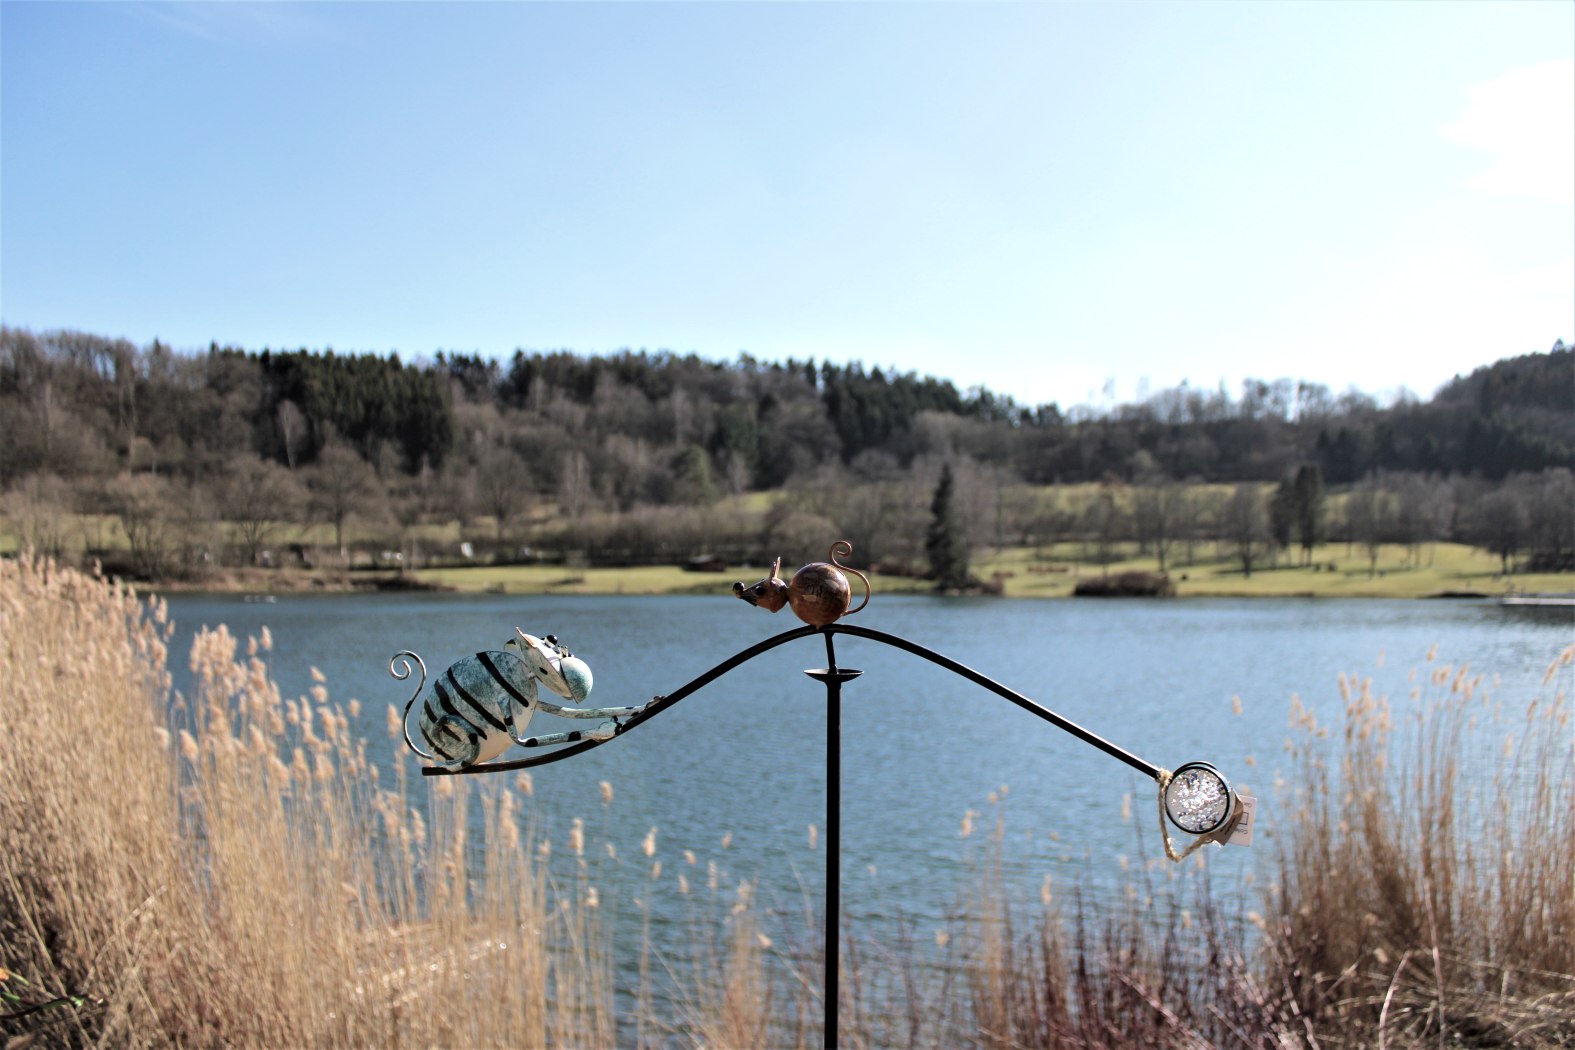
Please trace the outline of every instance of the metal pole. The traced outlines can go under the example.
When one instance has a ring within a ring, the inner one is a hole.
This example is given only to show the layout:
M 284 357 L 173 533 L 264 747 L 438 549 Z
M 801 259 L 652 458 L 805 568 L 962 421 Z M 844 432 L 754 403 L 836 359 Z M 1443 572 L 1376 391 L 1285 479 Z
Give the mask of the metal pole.
M 823 1035 L 825 1048 L 835 1048 L 838 1044 L 840 933 L 840 855 L 841 737 L 841 683 L 859 677 L 861 670 L 837 668 L 832 631 L 824 630 L 828 664 L 826 668 L 805 670 L 807 675 L 825 684 L 827 699 L 826 768 L 826 876 L 823 963 Z

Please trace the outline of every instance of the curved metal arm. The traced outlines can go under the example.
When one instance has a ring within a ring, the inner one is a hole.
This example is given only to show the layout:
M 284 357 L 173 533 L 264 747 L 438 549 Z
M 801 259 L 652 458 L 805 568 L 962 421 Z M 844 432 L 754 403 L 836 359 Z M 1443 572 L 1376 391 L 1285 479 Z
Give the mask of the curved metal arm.
M 790 641 L 816 634 L 845 634 L 878 642 L 926 659 L 990 691 L 1119 760 L 1152 779 L 1158 780 L 1161 769 L 971 668 L 926 647 L 886 632 L 854 625 L 835 623 L 823 627 L 805 626 L 774 636 L 734 655 L 668 695 L 655 697 L 642 707 L 627 709 L 632 713 L 627 721 L 619 723 L 615 736 L 602 739 L 584 739 L 570 747 L 527 758 L 478 764 L 456 768 L 430 766 L 421 768 L 424 776 L 458 775 L 523 769 L 560 761 L 606 743 L 641 724 L 749 660 Z
M 424 766 L 421 770 L 423 776 L 460 775 L 523 769 L 563 760 L 601 745 L 655 716 L 736 667 L 782 644 L 817 633 L 819 629 L 812 626 L 805 626 L 778 635 L 752 646 L 717 665 L 671 694 L 655 697 L 637 711 L 627 722 L 621 723 L 615 736 L 604 739 L 587 739 L 553 752 L 528 758 L 478 764 L 451 769 L 438 766 Z
M 1160 769 L 1007 687 L 968 667 L 939 653 L 895 635 L 854 625 L 832 624 L 823 629 L 828 633 L 841 633 L 869 639 L 912 653 L 945 668 L 1006 699 L 1025 710 L 1090 744 L 1127 764 L 1152 779 L 1158 779 Z

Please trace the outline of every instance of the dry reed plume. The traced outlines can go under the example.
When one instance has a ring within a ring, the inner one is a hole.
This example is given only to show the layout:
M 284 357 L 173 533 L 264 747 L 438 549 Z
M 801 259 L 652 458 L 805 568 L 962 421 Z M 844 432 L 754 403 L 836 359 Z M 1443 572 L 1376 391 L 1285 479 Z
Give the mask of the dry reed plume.
M 1281 853 L 1279 887 L 1266 909 L 1267 982 L 1285 992 L 1285 1022 L 1312 1034 L 1324 1046 L 1575 1046 L 1575 824 L 1575 748 L 1567 683 L 1575 646 L 1569 647 L 1547 669 L 1541 694 L 1522 704 L 1499 699 L 1469 667 L 1429 664 L 1414 673 L 1410 702 L 1398 706 L 1372 693 L 1370 680 L 1341 679 L 1346 702 L 1342 748 L 1334 750 L 1311 713 L 1299 713 L 1301 740 L 1292 747 L 1300 766 L 1288 847 Z M 1495 755 L 1484 742 L 1502 742 Z
M 1191 865 L 1200 876 L 1190 898 L 1177 890 L 1130 896 L 1128 910 L 1092 924 L 1081 906 L 1069 924 L 1049 898 L 1029 933 L 1018 932 L 999 877 L 987 878 L 967 920 L 974 1031 L 989 1046 L 1327 1048 L 1575 1047 L 1575 785 L 1575 747 L 1567 686 L 1575 645 L 1558 656 L 1542 681 L 1545 694 L 1516 709 L 1493 699 L 1469 668 L 1432 666 L 1412 676 L 1416 686 L 1402 712 L 1371 692 L 1371 681 L 1343 678 L 1344 724 L 1332 733 L 1297 703 L 1288 747 L 1297 775 L 1283 807 L 1289 818 L 1276 834 L 1278 877 L 1259 911 L 1232 918 L 1210 895 L 1203 857 Z M 1503 742 L 1496 756 L 1483 741 Z
M 450 785 L 435 801 L 430 827 L 400 785 L 379 790 L 362 741 L 350 739 L 346 713 L 317 685 L 308 697 L 285 699 L 267 674 L 265 635 L 242 654 L 225 628 L 200 633 L 191 652 L 196 694 L 177 703 L 166 719 L 165 617 L 118 585 L 26 557 L 0 566 L 0 822 L 7 834 L 0 860 L 0 970 L 7 992 L 26 983 L 27 1003 L 67 994 L 86 997 L 81 1006 L 59 1005 L 4 1022 L 0 1034 L 115 1046 L 613 1045 L 612 986 L 596 913 L 578 900 L 556 901 L 541 862 L 521 839 L 513 795 L 505 791 L 486 797 L 485 862 L 479 875 L 467 870 L 466 787 Z

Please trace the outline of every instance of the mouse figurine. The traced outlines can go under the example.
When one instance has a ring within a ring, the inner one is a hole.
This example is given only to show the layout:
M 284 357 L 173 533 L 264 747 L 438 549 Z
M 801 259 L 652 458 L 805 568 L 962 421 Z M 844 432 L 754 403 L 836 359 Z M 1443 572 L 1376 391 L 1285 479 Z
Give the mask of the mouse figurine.
M 787 604 L 799 619 L 813 626 L 825 626 L 844 616 L 860 611 L 868 603 L 872 590 L 869 580 L 861 571 L 837 563 L 837 557 L 851 555 L 853 545 L 840 539 L 831 548 L 828 562 L 814 562 L 801 567 L 789 583 L 780 579 L 781 557 L 775 559 L 770 576 L 748 587 L 737 581 L 733 586 L 734 596 L 774 614 Z M 851 588 L 843 569 L 858 576 L 865 586 L 866 594 L 859 606 L 850 610 Z

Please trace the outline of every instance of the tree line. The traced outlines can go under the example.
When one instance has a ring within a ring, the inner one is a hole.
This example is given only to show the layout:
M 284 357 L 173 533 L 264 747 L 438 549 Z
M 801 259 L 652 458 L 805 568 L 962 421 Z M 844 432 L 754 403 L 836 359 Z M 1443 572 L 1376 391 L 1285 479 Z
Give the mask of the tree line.
M 336 551 L 347 555 L 349 525 L 396 549 L 432 521 L 484 522 L 490 551 L 518 556 L 523 545 L 553 556 L 659 560 L 715 548 L 741 551 L 846 534 L 866 558 L 921 571 L 943 471 L 967 541 L 978 548 L 1069 536 L 1111 549 L 1124 542 L 1166 548 L 1173 511 L 1218 537 L 1231 530 L 1229 505 L 1211 506 L 1220 491 L 1242 492 L 1238 534 L 1261 534 L 1247 549 L 1287 549 L 1314 529 L 1288 508 L 1313 479 L 1338 493 L 1341 507 L 1374 503 L 1363 535 L 1485 540 L 1488 518 L 1499 518 L 1497 548 L 1560 565 L 1575 557 L 1575 546 L 1548 517 L 1575 462 L 1575 355 L 1566 347 L 1504 360 L 1448 383 L 1426 402 L 1407 395 L 1386 406 L 1365 394 L 1288 380 L 1246 382 L 1239 393 L 1183 386 L 1110 408 L 1026 406 L 987 390 L 855 362 L 705 360 L 693 355 L 628 351 L 606 356 L 517 351 L 506 361 L 441 351 L 429 359 L 217 346 L 196 353 L 76 332 L 0 328 L 0 480 L 13 520 L 43 520 L 45 507 L 115 516 L 147 573 L 188 571 L 215 560 L 257 560 L 283 522 L 331 524 Z M 722 496 L 776 492 L 770 511 L 748 514 Z M 1054 486 L 1096 487 L 1058 508 Z M 1353 533 L 1358 526 L 1343 520 L 1326 531 Z

